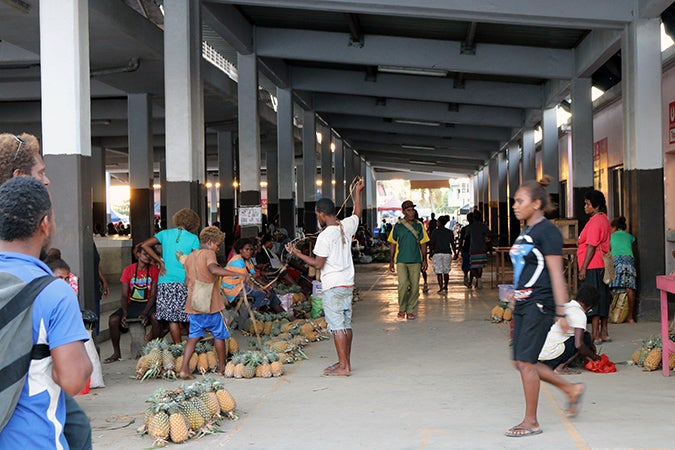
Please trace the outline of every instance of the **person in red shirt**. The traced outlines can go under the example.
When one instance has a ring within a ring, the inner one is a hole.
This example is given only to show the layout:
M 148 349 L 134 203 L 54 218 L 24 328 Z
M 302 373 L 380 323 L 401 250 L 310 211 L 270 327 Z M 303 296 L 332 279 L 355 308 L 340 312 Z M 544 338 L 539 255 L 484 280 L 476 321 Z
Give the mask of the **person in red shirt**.
M 134 253 L 139 262 L 128 265 L 123 271 L 120 280 L 122 286 L 121 299 L 121 307 L 109 317 L 109 324 L 110 336 L 113 348 L 113 354 L 103 361 L 107 364 L 121 359 L 120 340 L 121 333 L 128 331 L 126 319 L 139 318 L 144 326 L 150 323 L 151 327 L 150 334 L 146 336 L 146 342 L 160 336 L 161 330 L 159 323 L 154 316 L 157 284 L 159 276 L 159 269 L 154 265 L 150 263 L 150 257 L 140 245 L 135 246 Z

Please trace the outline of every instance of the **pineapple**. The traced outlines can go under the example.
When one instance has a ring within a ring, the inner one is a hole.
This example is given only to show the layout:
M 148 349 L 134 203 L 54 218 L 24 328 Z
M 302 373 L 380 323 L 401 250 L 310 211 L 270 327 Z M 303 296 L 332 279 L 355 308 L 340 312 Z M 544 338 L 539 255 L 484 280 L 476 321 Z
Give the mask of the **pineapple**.
M 494 322 L 500 322 L 503 320 L 504 310 L 501 306 L 497 305 L 491 310 L 490 314 L 491 320 Z
M 511 309 L 507 308 L 505 310 L 504 308 L 503 319 L 504 321 L 508 321 L 512 320 L 512 313 Z
M 166 441 L 169 436 L 170 428 L 170 421 L 169 416 L 165 410 L 161 409 L 156 412 L 151 421 L 148 430 L 150 435 L 154 438 L 157 444 L 161 444 Z M 158 408 L 165 408 L 162 404 Z
M 183 360 L 183 355 L 179 355 L 181 356 L 177 356 L 175 360 L 175 367 L 176 367 L 178 371 L 182 370 Z
M 194 373 L 197 368 L 199 358 L 197 352 L 196 354 L 196 350 L 191 356 L 189 360 L 189 371 L 190 373 Z
M 235 338 L 231 336 L 228 340 L 227 345 L 228 353 L 232 354 L 238 351 L 239 350 L 239 346 Z
M 274 377 L 278 377 L 283 375 L 284 373 L 284 369 L 283 365 L 280 361 L 276 361 L 271 363 L 271 368 L 272 374 Z
M 308 322 L 309 323 L 306 323 L 300 327 L 300 332 L 302 335 L 307 337 L 309 334 L 314 332 L 314 328 L 312 324 Z
M 149 359 L 148 355 L 143 355 L 138 359 L 136 367 L 136 378 L 138 379 L 142 379 L 149 368 Z
M 271 367 L 270 362 L 266 354 L 261 354 L 260 357 L 261 362 L 256 368 L 256 377 L 268 378 L 272 377 Z
M 640 366 L 644 366 L 645 361 L 651 350 L 651 349 L 644 347 L 640 349 L 640 353 L 638 357 L 638 362 L 636 363 Z
M 235 366 L 234 364 L 230 359 L 225 366 L 224 375 L 227 378 L 231 378 L 234 376 L 234 372 Z
M 277 341 L 270 345 L 270 349 L 276 353 L 282 353 L 286 351 L 289 347 L 290 346 L 288 342 L 286 341 Z
M 247 353 L 244 359 L 244 365 L 241 373 L 243 378 L 249 379 L 255 377 L 256 373 L 257 359 L 256 352 L 247 352 Z
M 205 387 L 199 397 L 209 409 L 212 417 L 220 417 L 220 406 L 215 392 L 212 391 L 210 387 Z
M 168 378 L 175 378 L 176 374 L 175 373 L 175 360 L 174 356 L 168 348 L 162 349 L 162 364 L 164 372 L 164 376 Z
M 218 358 L 216 353 L 214 349 L 210 350 L 206 353 L 209 371 L 216 371 L 218 368 L 219 363 Z
M 234 367 L 233 372 L 233 377 L 239 379 L 243 377 L 242 375 L 243 367 L 243 355 L 240 353 L 238 353 L 234 355 L 233 356 L 230 362 L 231 362 Z
M 304 335 L 307 339 L 308 341 L 313 342 L 318 341 L 320 336 L 319 335 L 319 334 L 312 330 L 312 331 L 305 334 Z
M 187 420 L 180 410 L 177 402 L 173 402 L 168 406 L 169 416 L 169 435 L 172 442 L 177 443 L 181 443 L 185 441 L 189 438 L 189 425 Z
M 213 416 L 211 411 L 208 406 L 203 402 L 199 396 L 199 392 L 197 389 L 196 395 L 190 398 L 189 400 L 197 410 L 202 417 L 203 417 L 205 422 L 209 422 Z
M 200 374 L 204 375 L 208 372 L 209 368 L 209 364 L 207 355 L 204 351 L 204 353 L 200 353 L 198 356 L 197 369 L 198 370 Z
M 236 403 L 234 399 L 230 393 L 225 389 L 224 385 L 220 382 L 216 381 L 212 385 L 215 390 L 216 395 L 220 408 L 223 413 L 227 414 L 229 418 L 234 418 L 236 417 L 234 413 L 236 407 Z
M 263 331 L 262 335 L 263 334 L 267 335 L 271 335 L 272 333 L 273 324 L 274 322 L 270 320 L 267 320 L 269 321 L 264 322 Z
M 662 358 L 662 352 L 661 348 L 654 348 L 648 354 L 644 361 L 644 369 L 650 371 L 657 370 L 661 366 Z
M 205 422 L 204 418 L 199 412 L 190 400 L 184 400 L 180 402 L 179 407 L 181 411 L 184 415 L 187 420 L 191 430 L 196 431 L 200 430 L 204 426 Z
M 675 368 L 675 353 L 669 353 L 669 368 L 671 369 Z

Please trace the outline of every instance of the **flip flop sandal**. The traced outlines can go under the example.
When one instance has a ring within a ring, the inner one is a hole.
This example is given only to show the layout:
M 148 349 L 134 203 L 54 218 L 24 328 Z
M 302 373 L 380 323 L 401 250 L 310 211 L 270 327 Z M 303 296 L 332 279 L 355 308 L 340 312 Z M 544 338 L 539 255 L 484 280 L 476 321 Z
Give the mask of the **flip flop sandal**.
M 582 385 L 583 389 L 574 401 L 569 402 L 565 412 L 567 418 L 573 418 L 577 416 L 579 412 L 584 395 L 586 391 L 586 387 L 584 383 L 575 383 Z M 574 409 L 574 411 L 570 412 L 571 409 Z
M 505 436 L 510 437 L 523 437 L 537 435 L 542 433 L 544 431 L 540 428 L 538 429 L 523 427 L 514 427 L 504 432 Z

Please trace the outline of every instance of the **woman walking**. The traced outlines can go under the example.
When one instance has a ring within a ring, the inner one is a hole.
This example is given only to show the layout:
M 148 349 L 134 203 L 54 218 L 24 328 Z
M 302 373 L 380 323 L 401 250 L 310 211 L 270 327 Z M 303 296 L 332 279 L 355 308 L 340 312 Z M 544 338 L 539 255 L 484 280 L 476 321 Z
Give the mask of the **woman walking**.
M 513 210 L 517 219 L 523 220 L 525 226 L 509 251 L 514 269 L 514 298 L 511 303 L 514 310 L 513 349 L 514 364 L 520 374 L 524 392 L 526 408 L 523 420 L 505 432 L 507 437 L 524 437 L 542 433 L 537 416 L 538 400 L 541 380 L 548 382 L 562 390 L 568 398 L 567 417 L 574 417 L 578 412 L 579 404 L 585 389 L 583 384 L 571 384 L 556 375 L 550 367 L 537 361 L 552 323 L 556 320 L 564 332 L 568 327 L 565 315 L 565 304 L 567 300 L 567 289 L 563 273 L 562 246 L 562 237 L 559 229 L 544 217 L 544 213 L 554 208 L 545 189 L 550 179 L 546 178 L 540 183 L 533 180 L 523 183 L 515 194 Z

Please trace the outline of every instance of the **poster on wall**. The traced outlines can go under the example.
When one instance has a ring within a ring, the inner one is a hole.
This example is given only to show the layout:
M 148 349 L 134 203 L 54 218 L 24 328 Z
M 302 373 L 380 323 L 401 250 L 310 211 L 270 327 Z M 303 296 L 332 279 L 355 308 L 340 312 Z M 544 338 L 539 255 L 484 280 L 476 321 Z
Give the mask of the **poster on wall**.
M 608 181 L 606 178 L 607 177 L 608 161 L 608 138 L 606 137 L 595 142 L 594 143 L 593 150 L 594 172 L 594 187 L 607 195 L 606 189 Z
M 675 143 L 675 102 L 671 102 L 669 105 L 669 143 L 671 144 Z
M 262 207 L 239 207 L 239 226 L 256 225 L 262 225 Z

